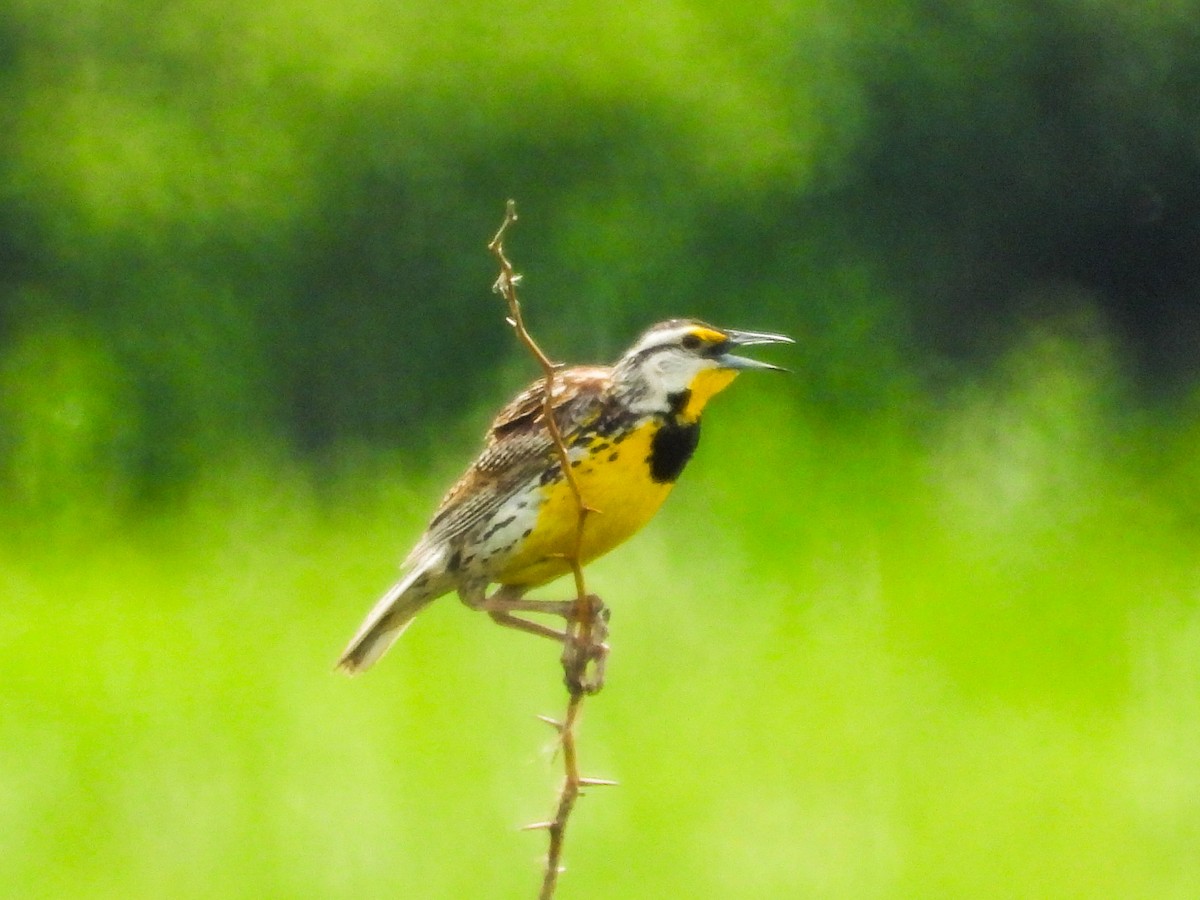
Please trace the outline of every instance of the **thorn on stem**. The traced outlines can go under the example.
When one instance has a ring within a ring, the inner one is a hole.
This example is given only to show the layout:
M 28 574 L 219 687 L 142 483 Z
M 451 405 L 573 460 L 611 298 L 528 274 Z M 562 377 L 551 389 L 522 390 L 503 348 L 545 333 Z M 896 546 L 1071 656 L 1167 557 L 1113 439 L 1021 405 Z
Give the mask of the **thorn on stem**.
M 574 498 L 577 513 L 574 552 L 558 555 L 568 562 L 574 577 L 577 598 L 568 619 L 561 661 L 569 696 L 566 714 L 561 722 L 541 715 L 537 718 L 555 729 L 559 736 L 557 752 L 561 751 L 566 776 L 559 797 L 558 809 L 554 819 L 525 826 L 522 830 L 548 830 L 549 842 L 540 899 L 549 900 L 554 896 L 558 874 L 566 870 L 561 864 L 563 840 L 568 820 L 582 787 L 614 785 L 609 779 L 582 779 L 578 772 L 574 730 L 583 696 L 599 691 L 603 685 L 605 663 L 608 652 L 607 637 L 608 612 L 600 598 L 587 593 L 581 562 L 585 523 L 588 515 L 599 511 L 587 505 L 571 466 L 570 453 L 554 414 L 554 399 L 559 396 L 554 380 L 562 365 L 550 361 L 525 326 L 517 291 L 521 278 L 507 258 L 503 244 L 508 228 L 517 221 L 516 203 L 511 199 L 506 202 L 504 219 L 488 246 L 501 270 L 492 290 L 503 296 L 508 308 L 507 322 L 542 369 L 544 376 L 541 417 L 555 450 L 562 473 Z

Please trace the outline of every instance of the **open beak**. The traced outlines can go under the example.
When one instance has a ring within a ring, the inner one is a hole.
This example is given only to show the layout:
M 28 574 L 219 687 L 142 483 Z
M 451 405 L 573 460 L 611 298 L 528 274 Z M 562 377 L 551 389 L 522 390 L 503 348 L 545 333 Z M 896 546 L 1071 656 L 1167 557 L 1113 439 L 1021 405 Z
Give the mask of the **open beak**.
M 723 332 L 728 342 L 720 346 L 721 351 L 715 358 L 722 368 L 738 370 L 748 370 L 752 369 L 782 371 L 789 371 L 779 366 L 734 354 L 731 351 L 748 346 L 783 343 L 788 344 L 796 343 L 793 339 L 781 334 L 761 332 L 727 330 Z

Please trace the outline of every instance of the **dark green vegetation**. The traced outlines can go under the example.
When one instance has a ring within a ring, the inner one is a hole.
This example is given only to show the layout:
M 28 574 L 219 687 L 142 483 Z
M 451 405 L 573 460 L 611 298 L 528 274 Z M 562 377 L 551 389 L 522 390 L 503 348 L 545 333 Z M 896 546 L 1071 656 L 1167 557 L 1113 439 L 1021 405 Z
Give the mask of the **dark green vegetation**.
M 610 359 L 648 322 L 681 314 L 796 335 L 799 345 L 770 354 L 797 374 L 747 376 L 713 404 L 702 445 L 666 510 L 645 534 L 590 571 L 615 613 L 609 688 L 588 706 L 581 737 L 585 768 L 624 784 L 583 802 L 571 827 L 564 897 L 1190 897 L 1200 892 L 1200 411 L 1195 386 L 1200 278 L 1200 14 L 1197 4 L 1003 3 L 554 5 L 529 11 L 471 3 L 47 4 L 17 0 L 0 13 L 0 896 L 529 896 L 543 839 L 513 829 L 547 813 L 557 773 L 538 714 L 562 706 L 555 653 L 446 601 L 426 612 L 379 669 L 353 683 L 331 674 L 332 660 L 477 442 L 486 416 L 534 371 L 503 327 L 486 244 L 510 195 L 524 214 L 511 242 L 533 329 L 557 357 Z

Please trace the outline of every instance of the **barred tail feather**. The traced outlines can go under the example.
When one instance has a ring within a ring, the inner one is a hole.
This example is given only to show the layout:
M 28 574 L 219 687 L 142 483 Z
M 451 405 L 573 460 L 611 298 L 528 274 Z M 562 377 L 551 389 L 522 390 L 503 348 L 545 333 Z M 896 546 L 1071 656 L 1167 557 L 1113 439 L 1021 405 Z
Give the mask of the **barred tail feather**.
M 369 668 L 383 655 L 400 636 L 420 610 L 444 591 L 434 586 L 443 554 L 437 553 L 419 561 L 376 603 L 339 658 L 337 667 L 351 676 Z

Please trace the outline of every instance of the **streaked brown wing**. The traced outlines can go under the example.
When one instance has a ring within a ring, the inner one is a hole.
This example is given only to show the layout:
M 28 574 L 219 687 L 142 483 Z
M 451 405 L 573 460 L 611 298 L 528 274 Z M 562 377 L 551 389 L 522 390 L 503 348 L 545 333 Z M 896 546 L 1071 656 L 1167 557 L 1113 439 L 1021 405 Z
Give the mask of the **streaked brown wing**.
M 556 373 L 553 386 L 552 407 L 555 411 L 559 426 L 566 433 L 573 424 L 569 421 L 562 421 L 559 413 L 574 399 L 601 392 L 611 374 L 611 369 L 606 367 L 578 366 Z M 502 409 L 490 426 L 489 441 L 498 439 L 507 434 L 541 421 L 544 404 L 544 378 L 540 378 L 519 394 Z
M 497 511 L 510 496 L 544 469 L 553 445 L 543 419 L 543 379 L 539 379 L 513 399 L 498 415 L 490 427 L 483 451 L 443 499 L 422 539 L 413 551 L 415 555 L 432 545 L 452 540 L 465 533 Z M 566 440 L 583 426 L 594 421 L 601 411 L 610 370 L 602 367 L 574 367 L 555 374 L 552 405 L 556 422 Z

